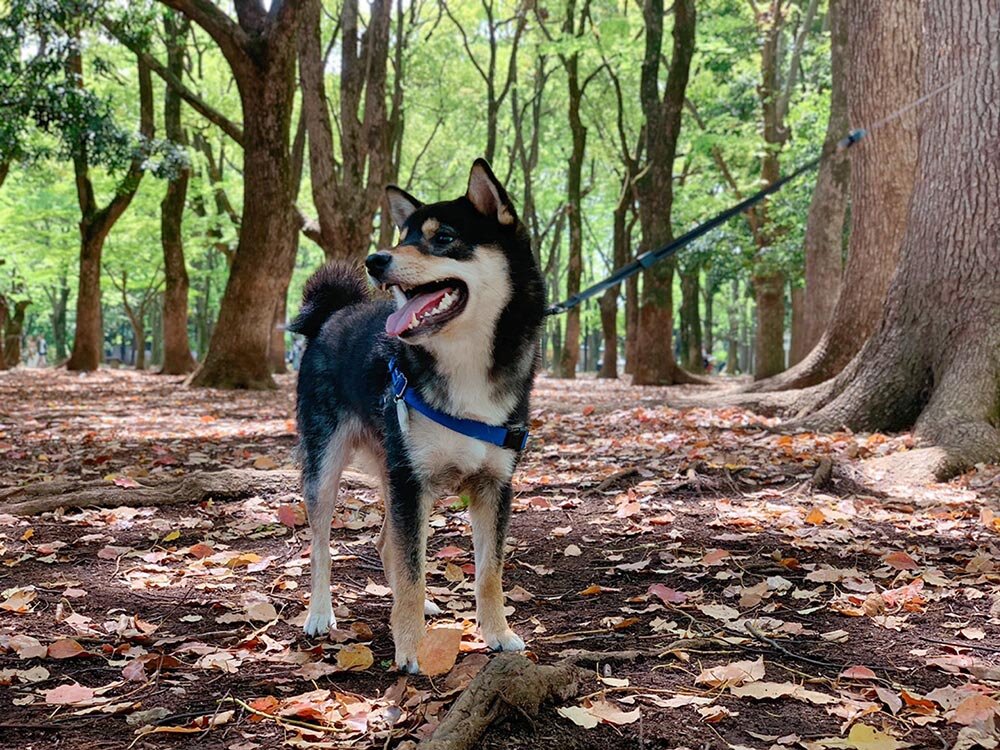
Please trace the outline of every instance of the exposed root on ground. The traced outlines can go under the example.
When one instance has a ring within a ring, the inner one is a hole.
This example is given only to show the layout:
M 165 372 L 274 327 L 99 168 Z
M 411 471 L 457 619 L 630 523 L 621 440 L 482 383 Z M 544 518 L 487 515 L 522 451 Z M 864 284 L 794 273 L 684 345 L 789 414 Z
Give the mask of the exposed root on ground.
M 0 513 L 22 516 L 39 514 L 60 508 L 107 507 L 139 507 L 196 504 L 210 500 L 230 501 L 267 493 L 296 492 L 299 485 L 299 472 L 287 470 L 262 471 L 250 469 L 231 469 L 214 472 L 198 472 L 179 477 L 137 478 L 138 487 L 122 487 L 106 481 L 84 482 L 71 480 L 45 482 L 0 492 Z M 375 485 L 368 477 L 354 472 L 345 472 L 343 482 L 371 488 Z
M 746 409 L 765 416 L 776 416 L 798 413 L 802 401 L 803 391 L 764 393 L 707 391 L 703 393 L 696 392 L 676 396 L 670 395 L 669 406 L 679 408 L 723 408 L 730 407 Z
M 550 702 L 563 702 L 580 694 L 583 683 L 591 673 L 579 665 L 583 663 L 601 663 L 615 661 L 630 661 L 655 654 L 649 652 L 635 650 L 614 652 L 574 651 L 554 665 L 539 665 L 520 654 L 499 654 L 477 675 L 461 695 L 430 738 L 419 743 L 407 742 L 400 745 L 400 750 L 467 750 L 478 746 L 479 740 L 491 724 L 509 715 L 517 715 L 530 720 L 537 716 L 541 705 Z

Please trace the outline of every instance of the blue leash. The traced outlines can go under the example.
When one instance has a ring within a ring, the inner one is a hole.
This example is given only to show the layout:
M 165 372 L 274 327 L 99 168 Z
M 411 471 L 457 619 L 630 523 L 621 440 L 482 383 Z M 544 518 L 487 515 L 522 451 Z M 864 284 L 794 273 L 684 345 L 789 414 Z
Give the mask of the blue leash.
M 415 389 L 410 388 L 406 376 L 398 367 L 396 357 L 389 358 L 388 367 L 392 383 L 392 394 L 396 402 L 402 401 L 427 418 L 457 433 L 504 448 L 520 452 L 526 448 L 529 431 L 525 428 L 517 427 L 497 426 L 474 420 L 457 417 L 438 410 L 426 403 Z
M 548 316 L 564 313 L 579 305 L 586 300 L 618 284 L 660 261 L 675 254 L 685 246 L 776 192 L 793 180 L 816 167 L 826 158 L 832 154 L 848 148 L 862 139 L 868 132 L 863 129 L 857 129 L 852 131 L 838 143 L 835 148 L 806 162 L 792 172 L 745 199 L 716 215 L 662 247 L 644 253 L 628 264 L 614 271 L 608 278 L 561 302 L 548 307 L 544 313 Z

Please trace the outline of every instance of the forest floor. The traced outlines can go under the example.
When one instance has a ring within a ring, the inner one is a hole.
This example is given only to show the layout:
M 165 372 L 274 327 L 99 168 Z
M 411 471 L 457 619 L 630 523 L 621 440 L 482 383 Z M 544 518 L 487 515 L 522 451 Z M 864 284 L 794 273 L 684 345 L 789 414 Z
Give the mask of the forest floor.
M 563 382 L 541 378 L 536 387 L 531 444 L 515 477 L 516 496 L 505 576 L 511 622 L 539 663 L 554 663 L 569 649 L 645 651 L 637 661 L 600 664 L 578 698 L 493 725 L 480 746 L 492 750 L 523 748 L 743 748 L 996 748 L 1000 667 L 1000 469 L 986 466 L 944 485 L 892 486 L 858 472 L 864 460 L 913 447 L 910 435 L 777 434 L 775 421 L 734 409 L 671 409 L 672 391 L 590 380 Z M 237 501 L 204 501 L 157 507 L 85 507 L 22 517 L 2 513 L 5 493 L 51 479 L 104 486 L 120 494 L 155 479 L 229 468 L 264 475 L 294 470 L 293 376 L 283 376 L 275 393 L 229 393 L 189 390 L 175 378 L 108 370 L 82 377 L 63 372 L 19 370 L 0 374 L 0 746 L 23 748 L 164 748 L 186 746 L 251 750 L 270 747 L 385 748 L 428 736 L 487 658 L 473 628 L 472 563 L 467 515 L 459 498 L 442 499 L 431 520 L 429 594 L 447 614 L 431 620 L 437 630 L 460 629 L 461 637 L 443 637 L 428 657 L 441 675 L 402 677 L 391 669 L 390 600 L 373 542 L 383 517 L 379 499 L 363 482 L 349 481 L 334 521 L 334 594 L 340 630 L 324 641 L 307 639 L 300 630 L 308 589 L 308 533 L 295 480 Z M 813 482 L 818 466 L 833 466 L 830 481 Z

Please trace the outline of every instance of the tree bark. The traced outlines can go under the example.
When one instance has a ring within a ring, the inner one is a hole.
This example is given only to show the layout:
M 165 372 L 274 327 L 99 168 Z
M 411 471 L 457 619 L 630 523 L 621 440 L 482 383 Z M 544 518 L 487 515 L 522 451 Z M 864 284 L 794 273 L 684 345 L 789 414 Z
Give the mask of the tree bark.
M 56 361 L 61 363 L 67 356 L 67 346 L 66 315 L 70 291 L 65 275 L 60 281 L 60 287 L 53 289 L 47 289 L 51 301 L 50 323 L 53 331 L 54 343 L 56 354 Z
M 625 365 L 626 374 L 634 375 L 637 356 L 636 350 L 637 346 L 639 295 L 639 278 L 636 274 L 625 282 L 626 291 L 625 298 L 626 327 L 625 348 L 626 352 Z
M 713 281 L 710 276 L 705 281 L 703 292 L 704 305 L 703 330 L 702 342 L 704 350 L 708 356 L 712 356 L 715 344 L 714 329 L 714 301 L 718 288 L 718 283 Z
M 21 356 L 21 340 L 23 332 L 26 308 L 31 305 L 31 300 L 22 300 L 15 302 L 13 311 L 9 311 L 5 305 L 6 314 L 4 318 L 3 332 L 4 336 L 4 345 L 2 349 L 5 367 L 10 368 L 16 367 L 20 364 Z
M 294 236 L 300 225 L 294 206 L 295 187 L 291 178 L 290 129 L 295 90 L 296 33 L 301 19 L 301 2 L 275 0 L 267 12 L 252 4 L 237 3 L 238 24 L 213 5 L 188 0 L 163 0 L 166 4 L 182 12 L 212 36 L 228 61 L 240 93 L 244 122 L 244 198 L 239 243 L 236 249 L 207 356 L 190 381 L 196 387 L 267 389 L 275 386 L 268 357 L 275 304 L 290 272 L 289 256 L 295 251 Z
M 701 321 L 699 309 L 700 284 L 699 269 L 695 267 L 694 271 L 681 271 L 680 276 L 682 299 L 680 310 L 680 330 L 682 366 L 692 372 L 704 372 L 702 352 L 703 347 Z
M 755 384 L 754 390 L 789 390 L 818 384 L 838 374 L 860 349 L 878 323 L 889 282 L 897 264 L 917 167 L 917 124 L 924 121 L 925 113 L 912 111 L 880 129 L 850 151 L 850 235 L 848 256 L 840 291 L 829 325 L 812 351 L 799 364 L 777 377 Z M 914 0 L 872 3 L 861 0 L 848 0 L 845 9 L 849 25 L 849 58 L 847 66 L 847 99 L 852 128 L 870 126 L 915 100 L 920 95 L 919 58 L 921 44 L 919 3 Z
M 9 307 L 5 296 L 0 292 L 0 370 L 7 369 L 5 352 L 6 348 L 5 335 L 7 321 L 9 317 Z
M 676 0 L 674 7 L 673 46 L 664 94 L 661 99 L 659 76 L 663 31 L 663 0 L 650 0 L 643 7 L 645 26 L 645 49 L 642 65 L 640 96 L 645 125 L 647 163 L 643 174 L 637 182 L 637 192 L 643 251 L 652 250 L 672 240 L 671 214 L 673 198 L 672 171 L 681 124 L 681 115 L 694 47 L 696 16 L 694 0 Z M 672 289 L 674 262 L 666 259 L 644 271 L 637 323 L 634 383 L 642 385 L 666 385 L 692 380 L 674 361 L 672 344 L 673 312 Z
M 914 424 L 917 438 L 938 448 L 904 455 L 900 462 L 923 466 L 941 480 L 971 465 L 1000 460 L 1000 361 L 996 358 L 1000 347 L 1000 203 L 995 199 L 1000 190 L 1000 94 L 994 42 L 1000 35 L 1000 8 L 989 0 L 954 0 L 948 3 L 928 3 L 923 6 L 922 89 L 926 93 L 951 82 L 951 88 L 929 100 L 920 113 L 919 168 L 900 251 L 900 262 L 890 286 L 885 308 L 876 331 L 800 424 L 817 429 L 898 430 Z
M 310 175 L 313 200 L 318 212 L 317 220 L 300 222 L 305 235 L 321 246 L 327 259 L 360 260 L 369 252 L 375 215 L 382 203 L 387 176 L 396 173 L 392 166 L 392 121 L 397 117 L 387 112 L 386 95 L 391 7 L 389 0 L 372 0 L 367 27 L 361 34 L 358 0 L 346 0 L 341 7 L 340 24 L 341 43 L 338 133 L 339 160 L 335 158 L 333 130 L 324 79 L 325 68 L 320 33 L 321 4 L 319 0 L 307 0 L 303 4 L 304 20 L 299 29 L 298 46 L 300 82 L 302 91 L 302 112 L 308 132 Z
M 837 153 L 820 163 L 808 215 L 804 240 L 805 270 L 805 284 L 799 337 L 795 335 L 795 301 L 793 296 L 793 333 L 790 363 L 795 364 L 803 359 L 819 340 L 833 315 L 839 293 L 843 266 L 844 228 L 849 190 L 850 162 L 845 153 Z M 828 13 L 831 42 L 831 91 L 830 112 L 823 149 L 832 150 L 849 129 L 845 67 L 849 34 L 845 0 L 830 0 Z
M 775 272 L 754 275 L 753 281 L 757 310 L 757 323 L 755 337 L 755 358 L 754 375 L 755 379 L 765 378 L 778 373 L 785 369 L 784 333 L 785 315 L 785 277 L 783 273 Z
M 192 355 L 188 334 L 188 305 L 189 281 L 184 254 L 182 224 L 191 169 L 190 162 L 185 158 L 172 179 L 168 180 L 166 193 L 161 203 L 161 239 L 163 251 L 165 282 L 162 319 L 163 347 L 163 360 L 160 374 L 185 374 L 193 371 L 197 365 Z M 165 13 L 163 19 L 167 47 L 168 71 L 180 80 L 184 72 L 185 39 L 191 22 L 179 14 Z M 181 96 L 167 84 L 164 96 L 164 123 L 166 137 L 179 149 L 187 147 L 187 138 L 181 123 Z
M 806 332 L 807 326 L 807 312 L 806 291 L 804 287 L 798 286 L 792 286 L 790 291 L 791 313 L 791 337 L 788 357 L 789 365 L 793 365 L 802 360 L 809 351 Z
M 81 212 L 80 229 L 81 241 L 78 291 L 76 309 L 76 329 L 73 350 L 66 366 L 71 371 L 92 371 L 97 369 L 103 359 L 103 332 L 101 310 L 101 259 L 104 242 L 111 229 L 126 209 L 134 196 L 144 172 L 146 143 L 140 144 L 122 181 L 117 185 L 114 196 L 104 208 L 98 207 L 91 179 L 86 141 L 82 137 L 80 142 L 74 145 L 73 159 L 77 196 Z M 149 141 L 154 136 L 153 101 L 150 69 L 139 61 L 140 134 L 144 141 Z M 82 59 L 78 44 L 67 58 L 67 79 L 70 86 L 83 88 L 83 70 Z
M 568 115 L 571 138 L 571 150 L 567 170 L 567 202 L 569 242 L 566 297 L 572 297 L 580 292 L 583 268 L 582 171 L 586 145 L 587 131 L 582 122 L 580 111 L 583 91 L 579 75 L 579 53 L 574 52 L 562 58 L 567 77 L 568 93 Z M 581 315 L 580 305 L 568 310 L 561 354 L 556 376 L 569 379 L 575 378 L 579 358 Z M 569 36 L 580 37 L 587 22 L 586 15 L 580 19 L 580 28 L 576 29 L 576 0 L 568 0 L 563 31 Z

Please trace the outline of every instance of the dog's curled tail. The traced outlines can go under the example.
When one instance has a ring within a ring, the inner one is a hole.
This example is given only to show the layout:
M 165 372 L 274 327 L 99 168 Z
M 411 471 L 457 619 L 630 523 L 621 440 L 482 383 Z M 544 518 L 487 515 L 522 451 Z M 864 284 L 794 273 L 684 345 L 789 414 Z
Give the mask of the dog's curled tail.
M 352 305 L 365 301 L 369 298 L 369 290 L 362 271 L 356 266 L 340 261 L 333 261 L 321 267 L 309 278 L 304 287 L 302 304 L 298 314 L 288 326 L 288 330 L 302 334 L 309 338 L 317 336 L 326 320 L 337 311 Z

